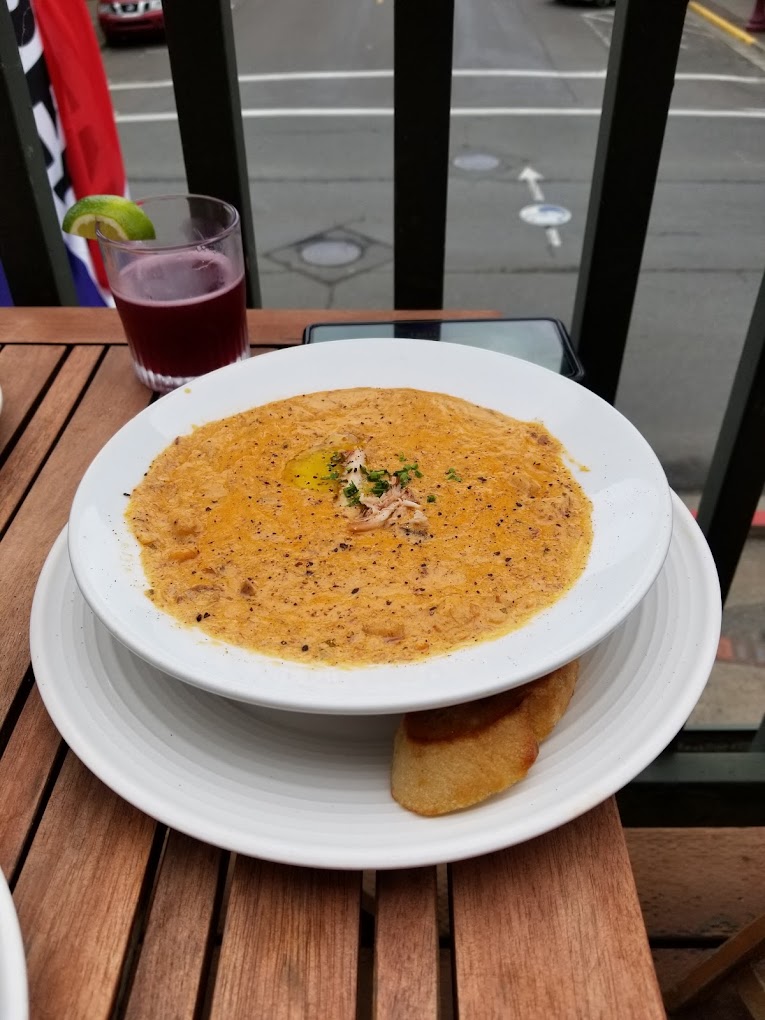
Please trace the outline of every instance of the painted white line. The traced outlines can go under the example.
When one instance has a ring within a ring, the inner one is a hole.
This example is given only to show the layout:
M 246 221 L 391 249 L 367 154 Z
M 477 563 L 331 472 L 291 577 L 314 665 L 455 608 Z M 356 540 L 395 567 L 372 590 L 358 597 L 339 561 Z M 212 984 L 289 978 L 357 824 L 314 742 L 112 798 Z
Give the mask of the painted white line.
M 765 83 L 765 77 L 761 76 L 754 76 L 723 74 L 703 73 L 677 73 L 675 76 L 675 81 L 718 82 L 740 84 L 761 84 Z
M 554 248 L 557 248 L 561 246 L 561 240 L 559 232 L 556 228 L 547 228 L 545 232 L 549 245 Z
M 475 69 L 454 69 L 453 78 L 498 79 L 605 80 L 607 70 L 499 69 L 479 68 Z M 393 71 L 389 69 L 375 70 L 350 70 L 299 72 L 286 72 L 239 75 L 238 79 L 241 84 L 344 80 L 384 80 L 393 78 Z M 765 77 L 723 74 L 689 72 L 676 74 L 675 80 L 689 82 L 719 82 L 739 84 L 765 84 Z M 172 79 L 109 83 L 111 92 L 152 90 L 172 87 Z
M 393 107 L 347 107 L 327 108 L 315 107 L 291 108 L 260 108 L 242 109 L 243 119 L 312 118 L 372 118 L 393 117 Z M 450 114 L 455 117 L 490 118 L 495 117 L 600 117 L 601 108 L 493 107 L 453 107 Z M 765 119 L 765 109 L 671 109 L 669 117 L 709 119 Z M 115 114 L 116 123 L 131 124 L 169 122 L 178 120 L 175 111 Z

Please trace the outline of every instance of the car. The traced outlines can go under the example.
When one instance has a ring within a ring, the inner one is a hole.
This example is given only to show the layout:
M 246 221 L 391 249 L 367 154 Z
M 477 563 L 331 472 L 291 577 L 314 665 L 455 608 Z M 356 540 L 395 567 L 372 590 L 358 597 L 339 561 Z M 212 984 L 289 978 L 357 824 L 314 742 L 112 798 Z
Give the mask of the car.
M 164 30 L 164 20 L 161 0 L 134 0 L 134 2 L 103 2 L 98 4 L 98 20 L 106 41 L 109 45 L 139 36 L 160 35 Z

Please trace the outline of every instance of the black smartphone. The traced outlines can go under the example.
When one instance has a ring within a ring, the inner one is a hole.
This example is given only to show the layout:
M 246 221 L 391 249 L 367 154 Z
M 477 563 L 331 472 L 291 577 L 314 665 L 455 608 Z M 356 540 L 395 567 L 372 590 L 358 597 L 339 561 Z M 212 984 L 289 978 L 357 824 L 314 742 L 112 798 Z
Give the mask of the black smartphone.
M 512 355 L 540 365 L 568 378 L 578 381 L 584 379 L 584 369 L 576 355 L 565 327 L 559 320 L 548 318 L 520 318 L 516 319 L 459 319 L 443 320 L 419 319 L 373 322 L 364 321 L 354 322 L 314 323 L 305 328 L 302 343 L 311 344 L 341 339 L 373 338 L 411 338 L 458 343 Z

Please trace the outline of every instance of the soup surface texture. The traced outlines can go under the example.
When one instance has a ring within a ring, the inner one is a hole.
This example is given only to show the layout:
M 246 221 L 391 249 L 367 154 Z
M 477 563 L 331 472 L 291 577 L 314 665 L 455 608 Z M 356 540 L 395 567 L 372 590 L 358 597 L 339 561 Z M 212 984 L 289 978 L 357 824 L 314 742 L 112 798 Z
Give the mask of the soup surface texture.
M 158 608 L 220 640 L 278 658 L 346 667 L 417 660 L 504 635 L 559 599 L 583 572 L 592 542 L 591 503 L 565 463 L 562 445 L 538 422 L 520 421 L 452 396 L 410 389 L 357 388 L 300 395 L 201 426 L 178 438 L 156 458 L 131 496 L 125 515 L 140 545 L 149 596 Z

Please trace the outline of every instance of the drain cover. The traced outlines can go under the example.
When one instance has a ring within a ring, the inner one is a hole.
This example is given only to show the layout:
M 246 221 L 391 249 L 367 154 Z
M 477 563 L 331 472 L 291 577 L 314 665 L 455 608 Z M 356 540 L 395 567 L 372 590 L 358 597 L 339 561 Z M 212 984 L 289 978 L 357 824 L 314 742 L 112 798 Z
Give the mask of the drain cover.
M 321 282 L 332 284 L 390 262 L 392 258 L 392 249 L 390 245 L 379 241 L 349 227 L 335 226 L 319 233 L 298 239 L 291 243 L 266 253 L 269 259 L 288 269 L 299 272 Z
M 362 249 L 360 245 L 352 241 L 340 240 L 321 240 L 305 244 L 300 250 L 300 256 L 307 263 L 314 266 L 329 267 L 335 267 L 347 265 L 358 260 L 362 254 Z
M 488 172 L 497 169 L 500 164 L 500 159 L 493 155 L 488 153 L 476 152 L 468 152 L 458 155 L 453 159 L 453 163 L 458 169 L 469 172 Z

